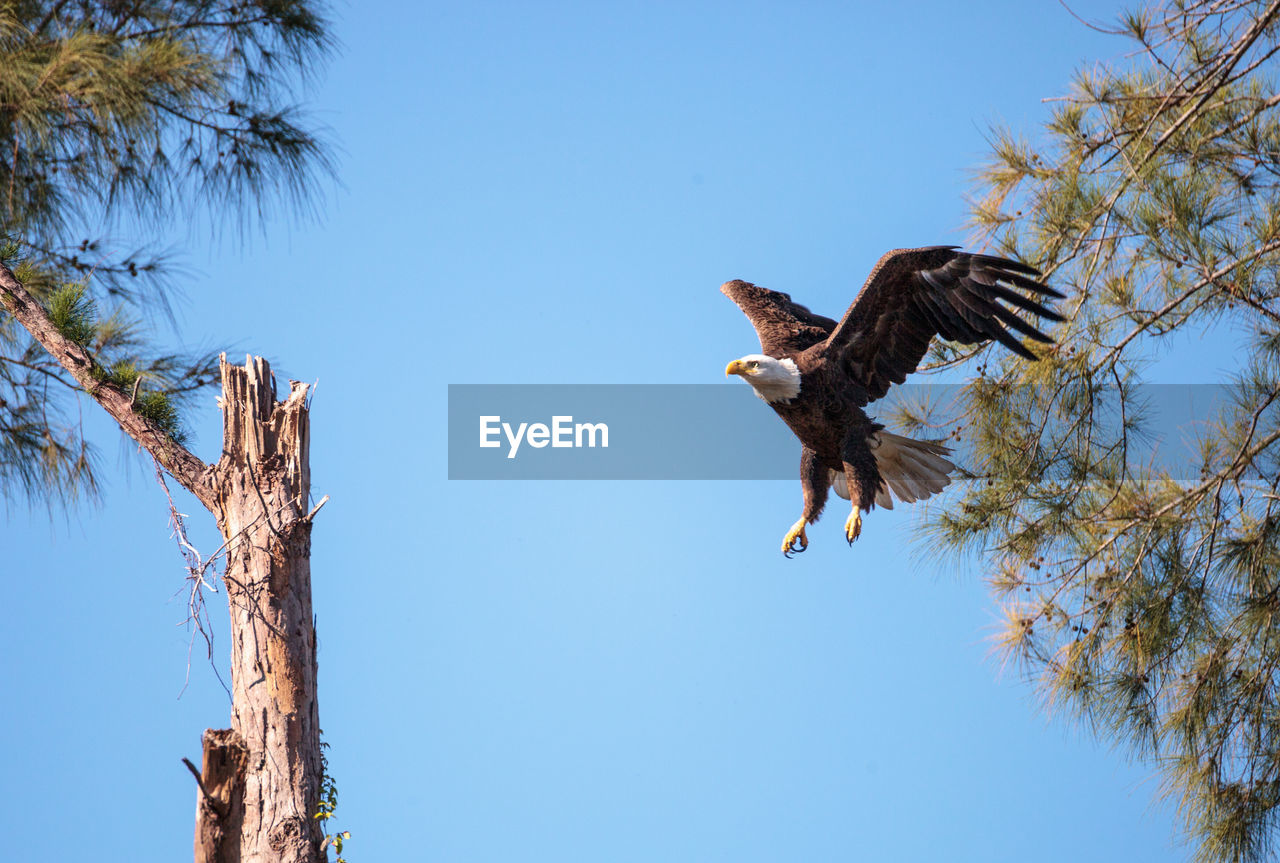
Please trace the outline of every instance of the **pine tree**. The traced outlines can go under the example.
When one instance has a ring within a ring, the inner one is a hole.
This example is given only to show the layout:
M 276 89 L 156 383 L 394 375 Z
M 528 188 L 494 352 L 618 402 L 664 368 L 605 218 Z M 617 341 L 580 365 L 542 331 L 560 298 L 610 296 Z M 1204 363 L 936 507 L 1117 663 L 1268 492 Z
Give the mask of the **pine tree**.
M 198 389 L 218 379 L 216 355 L 166 351 L 156 346 L 143 323 L 170 317 L 172 260 L 165 254 L 148 253 L 158 229 L 173 221 L 211 214 L 216 225 L 229 216 L 242 227 L 282 206 L 295 209 L 310 202 L 315 174 L 331 170 L 325 148 L 300 117 L 295 98 L 331 45 L 318 0 L 141 0 L 125 3 L 108 0 L 0 0 L 0 237 L 26 288 L 45 305 L 95 312 L 93 329 L 81 335 L 104 368 L 118 369 L 143 398 L 174 412 Z M 0 313 L 0 496 L 59 503 L 98 491 L 94 451 L 74 420 L 78 384 L 7 316 Z
M 295 79 L 308 73 L 329 42 L 315 0 L 0 2 L 0 206 L 5 238 L 0 254 L 0 491 L 58 502 L 96 488 L 90 446 L 64 418 L 72 400 L 87 396 L 104 409 L 137 444 L 214 515 L 225 542 L 219 551 L 230 614 L 232 728 L 205 732 L 201 767 L 188 763 L 199 787 L 194 852 L 197 863 L 320 863 L 330 839 L 341 853 L 342 834 L 325 837 L 320 822 L 332 817 L 336 793 L 325 771 L 319 731 L 309 553 L 312 521 L 321 504 L 310 501 L 308 386 L 295 382 L 280 402 L 270 367 L 258 357 L 239 368 L 213 358 L 166 355 L 149 346 L 137 323 L 136 313 L 166 307 L 161 261 L 138 254 L 109 257 L 93 239 L 71 240 L 122 225 L 144 231 L 175 215 L 193 215 L 185 202 L 259 216 L 278 191 L 291 203 L 304 202 L 312 169 L 328 167 L 316 138 L 295 121 L 295 110 L 281 104 Z M 223 440 L 218 461 L 207 465 L 184 447 L 179 398 L 217 377 L 222 385 Z M 207 577 L 207 562 L 189 571 L 194 597 Z
M 1147 759 L 1161 772 L 1164 792 L 1177 801 L 1199 860 L 1259 860 L 1271 855 L 1280 810 L 1280 143 L 1280 91 L 1275 80 L 1280 42 L 1280 1 L 1173 0 L 1123 17 L 1114 32 L 1133 43 L 1121 62 L 1080 72 L 1034 141 L 997 130 L 975 197 L 974 220 L 983 242 L 1042 269 L 1048 282 L 1068 294 L 1070 316 L 1039 363 L 989 362 L 964 390 L 964 439 L 981 469 L 954 504 L 931 516 L 932 537 L 955 552 L 980 553 L 1006 612 L 998 649 L 1037 682 L 1046 702 Z M 1205 416 L 1197 471 L 1178 473 L 1135 458 L 1142 435 L 1159 431 L 1143 403 L 1142 370 L 1169 345 L 1213 326 L 1236 340 L 1238 368 L 1227 385 L 1231 397 L 1220 416 Z M 968 360 L 945 347 L 935 358 L 944 363 Z

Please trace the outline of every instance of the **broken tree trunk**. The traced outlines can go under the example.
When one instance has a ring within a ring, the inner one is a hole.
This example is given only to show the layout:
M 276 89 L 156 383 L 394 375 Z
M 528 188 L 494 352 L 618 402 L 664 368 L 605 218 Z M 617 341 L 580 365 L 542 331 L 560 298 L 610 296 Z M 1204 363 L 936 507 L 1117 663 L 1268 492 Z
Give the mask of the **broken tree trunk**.
M 225 540 L 228 563 L 225 575 L 232 645 L 232 728 L 206 731 L 198 794 L 195 852 L 196 863 L 320 863 L 322 832 L 317 821 L 322 774 L 316 691 L 316 663 L 309 562 L 311 521 L 319 507 L 309 510 L 309 429 L 306 385 L 293 382 L 287 399 L 277 402 L 273 375 L 265 360 L 251 356 L 243 369 L 221 361 L 224 430 L 222 454 L 216 465 L 207 465 L 152 421 L 134 412 L 132 395 L 111 384 L 86 348 L 63 335 L 8 267 L 0 261 L 0 303 L 123 428 L 214 515 Z
M 274 379 L 265 360 L 251 356 L 244 368 L 229 365 L 223 356 L 221 366 L 223 427 L 222 455 L 211 476 L 218 503 L 214 514 L 226 543 L 227 565 L 224 577 L 230 609 L 232 716 L 230 735 L 205 734 L 204 764 L 234 762 L 222 749 L 244 747 L 243 785 L 230 796 L 241 805 L 227 807 L 225 817 L 203 800 L 197 809 L 196 863 L 267 861 L 299 862 L 319 860 L 322 834 L 316 819 L 321 781 L 321 760 L 316 689 L 316 663 L 310 577 L 309 432 L 306 384 L 291 382 L 291 393 L 282 403 L 276 400 Z M 212 836 L 223 836 L 221 844 L 209 841 Z

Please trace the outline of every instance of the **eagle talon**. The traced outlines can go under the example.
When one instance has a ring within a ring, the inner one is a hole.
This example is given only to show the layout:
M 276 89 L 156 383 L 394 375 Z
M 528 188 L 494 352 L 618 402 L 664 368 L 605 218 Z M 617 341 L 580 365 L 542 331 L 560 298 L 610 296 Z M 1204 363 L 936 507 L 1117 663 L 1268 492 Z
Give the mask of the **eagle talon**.
M 845 529 L 846 538 L 850 546 L 860 536 L 862 519 L 859 508 L 855 506 L 852 512 L 846 522 Z
M 802 517 L 788 532 L 784 538 L 782 549 L 785 557 L 791 558 L 793 554 L 804 552 L 807 548 L 807 537 L 805 533 L 806 520 Z

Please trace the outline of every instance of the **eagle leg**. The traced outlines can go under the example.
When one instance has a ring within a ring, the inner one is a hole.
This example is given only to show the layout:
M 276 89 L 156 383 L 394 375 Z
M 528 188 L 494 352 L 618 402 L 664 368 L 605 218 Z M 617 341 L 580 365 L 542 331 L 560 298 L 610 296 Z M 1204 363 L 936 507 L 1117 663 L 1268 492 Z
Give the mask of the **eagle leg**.
M 807 518 L 801 517 L 791 528 L 783 539 L 782 551 L 789 559 L 793 553 L 801 553 L 806 550 L 808 542 L 805 530 L 807 523 Z
M 803 513 L 800 519 L 793 525 L 784 538 L 782 552 L 789 558 L 795 553 L 804 552 L 808 543 L 805 531 L 807 524 L 817 521 L 826 502 L 829 486 L 828 468 L 813 450 L 805 446 L 802 450 L 801 467 L 801 479 L 804 501 Z
M 862 519 L 861 515 L 860 508 L 855 504 L 850 515 L 845 524 L 845 533 L 847 541 L 851 545 L 860 536 Z
M 845 524 L 845 536 L 850 545 L 860 536 L 862 525 L 862 510 L 871 511 L 875 505 L 875 493 L 882 483 L 873 454 L 867 443 L 867 427 L 855 426 L 848 431 L 842 444 L 842 457 L 846 483 L 853 508 Z M 877 427 L 871 426 L 872 431 Z

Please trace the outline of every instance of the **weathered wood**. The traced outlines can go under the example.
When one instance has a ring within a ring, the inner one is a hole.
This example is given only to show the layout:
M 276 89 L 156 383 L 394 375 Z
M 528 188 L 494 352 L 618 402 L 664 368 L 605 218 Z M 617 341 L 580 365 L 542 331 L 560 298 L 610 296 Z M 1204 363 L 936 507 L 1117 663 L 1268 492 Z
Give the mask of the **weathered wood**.
M 239 850 L 243 808 L 244 775 L 248 757 L 247 746 L 233 730 L 210 730 L 203 735 L 202 769 L 197 778 L 200 791 L 197 808 L 194 856 L 195 863 L 233 863 L 240 860 Z
M 223 393 L 220 399 L 224 420 L 223 454 L 215 469 L 219 528 L 228 542 L 225 580 L 231 612 L 233 729 L 248 746 L 239 860 L 289 863 L 318 860 L 322 833 L 315 818 L 321 778 L 314 630 L 310 588 L 309 427 L 305 384 L 294 382 L 285 401 L 276 401 L 274 379 L 265 360 L 251 356 L 244 368 L 227 364 L 224 354 L 221 366 Z

